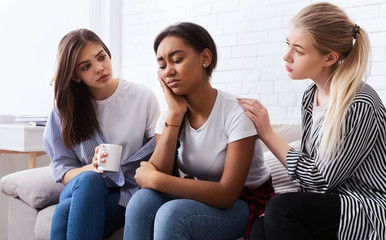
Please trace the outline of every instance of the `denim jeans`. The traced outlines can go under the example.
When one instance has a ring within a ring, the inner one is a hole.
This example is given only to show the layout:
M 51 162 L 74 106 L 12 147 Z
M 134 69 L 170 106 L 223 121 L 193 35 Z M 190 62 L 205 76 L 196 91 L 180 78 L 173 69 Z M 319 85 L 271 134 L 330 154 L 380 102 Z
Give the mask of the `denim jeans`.
M 76 176 L 66 185 L 61 194 L 59 203 L 55 209 L 52 221 L 50 239 L 75 239 L 88 239 L 92 240 L 101 239 L 112 234 L 117 229 L 124 225 L 124 215 L 125 209 L 117 204 L 120 196 L 119 191 L 109 192 L 104 179 L 101 174 L 91 171 L 86 171 Z
M 253 225 L 250 240 L 262 240 L 267 239 L 288 240 L 293 239 L 300 240 L 307 239 L 311 240 L 337 239 L 337 233 L 339 228 L 340 216 L 340 197 L 336 194 L 327 194 L 307 192 L 292 192 L 277 195 L 268 201 L 265 212 L 265 216 L 256 220 Z
M 171 195 L 148 189 L 141 189 L 135 193 L 128 203 L 126 210 L 124 239 L 129 240 L 141 240 L 150 239 L 163 240 L 196 239 L 204 240 L 207 239 L 235 239 L 244 235 L 248 223 L 249 207 L 247 202 L 239 199 L 232 207 L 225 209 L 216 208 L 194 200 L 177 198 Z

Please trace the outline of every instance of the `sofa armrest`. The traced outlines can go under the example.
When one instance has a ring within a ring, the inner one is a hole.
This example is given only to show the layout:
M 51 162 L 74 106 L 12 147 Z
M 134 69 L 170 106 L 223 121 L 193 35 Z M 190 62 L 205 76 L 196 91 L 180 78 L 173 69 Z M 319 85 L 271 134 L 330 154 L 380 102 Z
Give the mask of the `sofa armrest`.
M 63 190 L 64 186 L 63 184 L 55 182 L 53 177 L 49 166 L 45 166 L 47 167 L 43 167 L 25 170 L 13 173 L 5 176 L 1 178 L 0 183 L 0 189 L 4 194 L 15 197 L 18 197 L 32 207 L 40 209 L 48 206 L 54 204 L 58 203 L 61 191 Z

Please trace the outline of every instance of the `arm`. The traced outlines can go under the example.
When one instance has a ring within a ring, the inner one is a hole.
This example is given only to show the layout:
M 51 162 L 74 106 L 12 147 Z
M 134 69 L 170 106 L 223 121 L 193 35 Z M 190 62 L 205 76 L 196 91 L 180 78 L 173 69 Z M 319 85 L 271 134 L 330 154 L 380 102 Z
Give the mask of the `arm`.
M 261 139 L 268 148 L 283 165 L 286 169 L 287 167 L 286 156 L 289 150 L 290 150 L 290 146 L 274 132 L 271 126 L 267 109 L 257 100 L 253 99 L 238 99 L 239 104 L 243 109 L 246 114 L 254 123 L 258 133 L 259 138 Z
M 338 152 L 333 155 L 328 159 L 321 159 L 316 156 L 316 158 L 312 158 L 305 154 L 295 151 L 291 149 L 288 154 L 287 159 L 289 174 L 292 179 L 296 178 L 305 189 L 321 192 L 325 192 L 338 186 L 350 178 L 358 167 L 367 157 L 374 145 L 378 134 L 378 127 L 375 116 L 374 109 L 368 103 L 360 102 L 356 102 L 349 107 L 346 117 L 346 130 L 343 136 L 341 147 Z
M 251 136 L 228 144 L 228 146 L 223 174 L 219 182 L 204 181 L 198 180 L 186 179 L 172 176 L 156 170 L 156 168 L 150 163 L 146 162 L 142 162 L 136 173 L 135 178 L 140 187 L 153 189 L 183 198 L 196 200 L 215 207 L 224 208 L 230 207 L 238 199 L 248 175 L 249 170 L 253 155 L 255 143 L 255 136 Z
M 163 80 L 159 78 L 159 81 L 163 89 L 168 106 L 169 110 L 168 114 L 165 121 L 170 125 L 164 127 L 161 135 L 156 135 L 157 144 L 154 153 L 150 159 L 149 162 L 153 164 L 156 168 L 159 171 L 167 174 L 171 174 L 173 169 L 177 141 L 179 130 L 183 120 L 185 113 L 187 110 L 187 102 L 184 97 L 175 95 L 168 87 Z
M 50 115 L 45 128 L 44 137 L 44 144 L 46 153 L 50 157 L 51 161 L 50 165 L 54 178 L 56 182 L 61 182 L 66 185 L 71 179 L 80 173 L 84 171 L 91 170 L 96 170 L 96 166 L 91 164 L 85 165 L 83 166 L 75 154 L 71 149 L 66 149 L 62 141 L 61 129 L 59 117 L 55 108 Z M 99 148 L 95 150 L 96 152 Z

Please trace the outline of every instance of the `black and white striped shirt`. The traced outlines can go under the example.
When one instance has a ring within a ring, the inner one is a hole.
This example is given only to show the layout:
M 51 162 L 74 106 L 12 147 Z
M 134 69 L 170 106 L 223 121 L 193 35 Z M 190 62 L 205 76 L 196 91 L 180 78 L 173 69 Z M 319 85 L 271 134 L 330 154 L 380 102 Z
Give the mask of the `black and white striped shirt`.
M 291 179 L 295 179 L 301 184 L 300 191 L 339 194 L 341 201 L 341 218 L 338 236 L 341 239 L 386 239 L 386 110 L 381 100 L 377 94 L 369 85 L 365 84 L 357 94 L 348 109 L 346 116 L 346 127 L 343 137 L 342 147 L 339 152 L 328 159 L 319 159 L 317 139 L 322 121 L 312 133 L 312 112 L 314 96 L 316 91 L 316 85 L 312 84 L 304 93 L 302 107 L 302 125 L 303 131 L 301 152 L 290 149 L 287 155 L 288 172 Z M 311 139 L 310 154 L 305 153 L 305 143 L 306 139 Z

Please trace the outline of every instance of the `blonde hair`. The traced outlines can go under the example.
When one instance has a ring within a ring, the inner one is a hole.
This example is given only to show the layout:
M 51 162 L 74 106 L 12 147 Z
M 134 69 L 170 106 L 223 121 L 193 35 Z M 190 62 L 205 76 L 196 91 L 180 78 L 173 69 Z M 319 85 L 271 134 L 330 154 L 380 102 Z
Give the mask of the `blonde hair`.
M 327 159 L 339 150 L 345 130 L 346 113 L 356 94 L 364 76 L 367 77 L 367 66 L 370 48 L 367 33 L 361 28 L 353 23 L 343 11 L 335 5 L 328 3 L 315 3 L 303 9 L 296 15 L 292 21 L 294 27 L 300 28 L 312 39 L 314 47 L 323 55 L 333 52 L 339 53 L 339 58 L 333 67 L 334 70 L 329 80 L 331 82 L 330 89 L 330 97 L 328 109 L 320 131 L 319 138 L 320 142 L 319 151 L 322 157 Z

